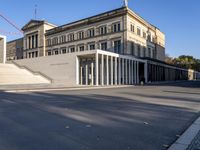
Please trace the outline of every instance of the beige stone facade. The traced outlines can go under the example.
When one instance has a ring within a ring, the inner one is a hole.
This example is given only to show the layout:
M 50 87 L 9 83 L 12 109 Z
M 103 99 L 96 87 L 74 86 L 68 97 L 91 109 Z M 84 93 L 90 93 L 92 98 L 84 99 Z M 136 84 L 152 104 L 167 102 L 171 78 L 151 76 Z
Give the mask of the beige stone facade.
M 36 20 L 32 20 L 21 29 L 24 31 L 23 44 L 23 58 L 32 58 L 41 56 L 52 55 L 56 55 L 60 54 L 99 49 L 120 54 L 129 55 L 136 57 L 145 58 L 147 57 L 159 60 L 164 61 L 165 53 L 165 35 L 157 28 L 146 21 L 131 10 L 127 7 L 124 7 L 117 9 L 71 23 L 56 27 L 56 26 L 45 21 Z M 13 51 L 11 45 L 8 50 Z
M 6 44 L 7 49 L 6 58 L 8 61 L 10 60 L 23 59 L 23 38 L 21 38 L 16 40 L 8 42 L 7 41 L 7 46 Z
M 59 54 L 66 53 L 96 49 L 100 49 L 116 53 L 127 55 L 131 55 L 137 57 L 143 58 L 147 57 L 164 61 L 165 53 L 165 36 L 159 29 L 152 25 L 147 22 L 128 8 L 124 7 L 119 9 L 118 9 L 101 14 L 72 23 L 57 27 L 47 31 L 46 36 L 46 51 L 47 55 L 55 55 Z
M 55 28 L 56 26 L 52 24 L 45 22 L 47 21 L 31 20 L 30 22 L 25 25 L 22 29 L 24 32 L 23 45 L 24 49 L 23 56 L 25 58 L 32 58 L 36 57 L 45 56 L 46 52 L 46 45 L 45 40 L 46 42 L 45 35 L 46 31 L 52 28 Z

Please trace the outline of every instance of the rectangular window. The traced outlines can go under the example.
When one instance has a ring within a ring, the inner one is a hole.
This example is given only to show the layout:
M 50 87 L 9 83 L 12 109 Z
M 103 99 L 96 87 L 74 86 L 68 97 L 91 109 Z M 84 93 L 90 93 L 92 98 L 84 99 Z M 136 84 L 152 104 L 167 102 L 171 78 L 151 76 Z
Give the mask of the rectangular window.
M 51 39 L 47 39 L 47 46 L 50 46 L 51 44 Z
M 90 44 L 89 46 L 89 50 L 94 50 L 95 48 L 95 44 Z
M 141 36 L 141 29 L 139 28 L 137 28 L 137 35 Z
M 72 33 L 73 34 L 69 34 L 68 37 L 68 41 L 74 41 L 74 34 Z
M 48 51 L 47 55 L 50 56 L 51 56 L 51 51 Z
M 74 53 L 75 51 L 75 47 L 72 47 L 68 49 L 71 51 L 69 52 Z
M 83 32 L 79 32 L 78 35 L 78 39 L 80 40 L 84 38 L 84 32 L 82 31 Z
M 101 50 L 107 50 L 107 42 L 102 42 L 101 45 Z
M 93 29 L 89 29 L 88 32 L 88 37 L 94 37 L 95 35 L 95 30 Z
M 58 43 L 58 38 L 56 36 L 54 39 L 53 37 L 52 43 L 53 45 L 57 45 Z
M 143 38 L 147 39 L 146 38 L 146 34 L 147 33 L 143 32 Z
M 151 34 L 149 33 L 147 37 L 147 39 L 150 43 L 151 41 Z
M 117 32 L 121 31 L 121 27 L 120 23 L 117 23 L 113 24 L 112 28 L 114 29 L 111 31 L 116 32 Z
M 100 35 L 108 34 L 107 33 L 107 27 L 106 26 L 102 26 L 101 28 L 100 26 Z
M 121 52 L 121 40 L 116 40 L 118 41 L 114 41 L 114 52 L 120 54 Z
M 132 24 L 131 23 L 130 28 L 131 32 L 134 32 L 135 28 L 134 30 L 134 25 Z
M 66 48 L 61 48 L 61 53 L 63 54 L 67 53 Z
M 66 37 L 67 36 L 63 35 L 61 36 L 60 37 L 60 43 L 65 43 L 66 41 Z
M 79 51 L 84 51 L 84 46 L 79 46 Z
M 59 51 L 58 50 L 54 50 L 54 54 L 57 55 L 59 54 Z

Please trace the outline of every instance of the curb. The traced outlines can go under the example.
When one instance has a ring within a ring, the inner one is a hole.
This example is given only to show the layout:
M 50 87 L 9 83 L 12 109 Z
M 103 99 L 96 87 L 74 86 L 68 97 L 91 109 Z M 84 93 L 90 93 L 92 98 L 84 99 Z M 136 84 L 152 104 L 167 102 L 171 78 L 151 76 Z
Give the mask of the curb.
M 103 89 L 110 89 L 114 88 L 113 89 L 117 88 L 121 88 L 125 87 L 123 88 L 130 87 L 136 87 L 133 85 L 126 85 L 122 86 L 111 86 L 95 87 L 79 87 L 69 88 L 71 87 L 67 88 L 69 87 L 59 88 L 49 88 L 33 89 L 26 89 L 10 90 L 6 90 L 5 92 L 9 93 L 13 93 L 28 92 L 38 92 L 53 91 L 68 91 L 83 90 L 88 90 Z
M 182 135 L 168 150 L 187 150 L 187 149 L 192 142 L 193 140 L 196 136 L 200 130 L 200 116 L 184 133 Z

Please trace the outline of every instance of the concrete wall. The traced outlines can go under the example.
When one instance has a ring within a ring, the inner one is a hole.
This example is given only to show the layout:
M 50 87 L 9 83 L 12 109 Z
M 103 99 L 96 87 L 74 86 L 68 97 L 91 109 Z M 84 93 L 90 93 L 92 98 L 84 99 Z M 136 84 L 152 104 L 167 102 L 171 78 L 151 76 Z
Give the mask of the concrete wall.
M 46 75 L 52 79 L 53 79 L 53 83 L 58 84 L 63 84 L 70 87 L 72 86 L 76 86 L 76 55 L 78 54 L 74 53 L 70 53 L 70 54 L 57 55 L 45 57 L 40 57 L 31 59 L 15 60 L 14 62 L 21 66 L 23 66 L 27 67 L 33 71 L 38 72 L 38 71 L 41 72 Z
M 5 63 L 6 59 L 6 37 L 5 36 L 1 36 L 0 34 L 0 63 Z

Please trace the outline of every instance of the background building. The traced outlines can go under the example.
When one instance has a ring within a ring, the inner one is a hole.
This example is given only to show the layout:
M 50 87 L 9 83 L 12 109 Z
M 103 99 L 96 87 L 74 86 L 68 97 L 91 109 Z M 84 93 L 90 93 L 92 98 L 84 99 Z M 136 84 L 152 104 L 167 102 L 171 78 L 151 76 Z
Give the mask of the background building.
M 6 58 L 8 61 L 10 60 L 23 59 L 23 50 L 24 52 L 23 45 L 23 38 L 19 38 L 21 39 L 17 39 L 13 41 L 7 42 L 7 47 L 6 45 L 7 49 Z

